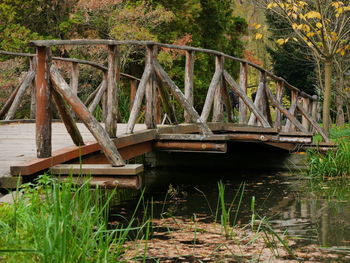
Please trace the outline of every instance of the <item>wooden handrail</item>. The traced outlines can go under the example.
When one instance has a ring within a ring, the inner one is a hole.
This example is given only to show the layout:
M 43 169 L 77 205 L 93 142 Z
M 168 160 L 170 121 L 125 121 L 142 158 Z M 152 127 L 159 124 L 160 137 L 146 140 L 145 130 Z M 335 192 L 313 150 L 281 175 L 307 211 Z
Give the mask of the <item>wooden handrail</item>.
M 301 90 L 294 86 L 290 84 L 283 78 L 279 77 L 260 66 L 256 64 L 246 60 L 232 56 L 226 54 L 222 52 L 214 50 L 195 47 L 188 46 L 184 45 L 182 46 L 149 41 L 125 40 L 126 41 L 110 40 L 98 40 L 79 39 L 75 40 L 42 40 L 32 41 L 28 44 L 38 47 L 45 46 L 47 47 L 59 45 L 134 45 L 143 46 L 154 45 L 165 48 L 181 50 L 188 51 L 205 53 L 217 56 L 221 56 L 235 61 L 245 63 L 250 66 L 260 71 L 265 72 L 267 76 L 277 81 L 281 81 L 285 82 L 285 87 L 299 92 L 302 97 L 306 97 L 312 100 L 314 98 L 310 95 L 305 93 L 301 93 Z
M 53 57 L 52 56 L 52 60 L 68 62 L 82 64 L 88 65 L 105 72 L 109 71 L 108 70 L 108 68 L 95 62 L 73 58 Z M 35 57 L 36 55 L 37 54 L 25 53 L 21 53 L 4 51 L 0 50 L 0 54 L 3 55 L 17 56 L 24 57 Z M 136 77 L 129 74 L 123 73 L 119 74 L 124 77 L 135 80 L 140 81 L 140 79 Z

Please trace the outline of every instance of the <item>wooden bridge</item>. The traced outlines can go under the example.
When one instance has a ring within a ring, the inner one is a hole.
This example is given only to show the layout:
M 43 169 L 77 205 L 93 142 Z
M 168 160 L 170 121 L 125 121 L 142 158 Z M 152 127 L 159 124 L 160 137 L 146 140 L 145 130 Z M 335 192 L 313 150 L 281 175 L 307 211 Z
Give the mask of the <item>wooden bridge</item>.
M 250 143 L 264 144 L 287 151 L 299 151 L 312 146 L 312 137 L 316 132 L 322 136 L 326 148 L 330 142 L 328 136 L 318 124 L 316 120 L 319 104 L 316 96 L 310 96 L 278 77 L 255 64 L 217 51 L 186 46 L 180 46 L 144 41 L 84 40 L 52 40 L 48 41 L 33 41 L 29 44 L 36 47 L 36 54 L 16 53 L 0 51 L 0 55 L 28 57 L 30 62 L 29 70 L 9 97 L 0 112 L 0 146 L 0 188 L 11 188 L 23 179 L 29 178 L 51 168 L 54 173 L 83 173 L 97 175 L 92 181 L 97 184 L 113 187 L 121 183 L 113 176 L 136 174 L 142 171 L 142 165 L 125 164 L 127 160 L 152 151 L 181 151 L 225 153 L 229 142 L 240 141 Z M 195 55 L 199 53 L 204 53 L 215 58 L 215 72 L 207 91 L 205 102 L 200 114 L 194 107 L 194 73 Z M 94 62 L 71 58 L 52 57 L 51 52 L 53 46 L 106 46 L 108 65 L 104 66 Z M 158 49 L 166 49 L 186 54 L 184 88 L 184 93 L 172 80 L 157 59 Z M 122 46 L 133 46 L 144 47 L 145 53 L 144 71 L 140 79 L 121 72 L 120 59 Z M 84 102 L 78 98 L 79 80 L 79 67 L 82 63 L 103 72 L 103 80 Z M 127 123 L 121 123 L 118 102 L 121 87 L 120 83 L 126 80 L 130 81 L 130 114 Z M 14 120 L 16 111 L 28 90 L 31 96 L 30 120 Z M 249 72 L 256 70 L 260 75 L 254 102 L 247 94 Z M 240 64 L 239 82 L 235 80 L 230 73 L 230 69 L 225 67 L 225 60 L 232 60 Z M 69 85 L 56 65 L 57 61 L 72 64 Z M 175 99 L 184 112 L 184 123 L 178 124 L 170 98 Z M 229 93 L 230 89 L 239 99 L 238 113 L 234 114 Z M 92 113 L 100 103 L 103 111 L 102 123 L 96 120 Z M 61 121 L 52 119 L 53 105 L 59 114 Z M 139 118 L 144 107 L 144 118 Z M 144 119 L 144 123 L 137 123 L 140 119 Z

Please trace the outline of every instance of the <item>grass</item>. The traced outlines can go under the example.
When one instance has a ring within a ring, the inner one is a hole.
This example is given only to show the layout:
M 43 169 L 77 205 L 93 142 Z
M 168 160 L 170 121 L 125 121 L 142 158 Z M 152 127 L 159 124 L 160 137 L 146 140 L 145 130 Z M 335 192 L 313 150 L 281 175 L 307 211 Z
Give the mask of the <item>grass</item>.
M 324 153 L 317 150 L 313 150 L 308 152 L 309 160 L 309 164 L 310 168 L 308 173 L 311 177 L 315 178 L 326 179 L 330 177 L 342 177 L 342 178 L 350 176 L 350 125 L 346 125 L 343 127 L 332 127 L 330 131 L 330 139 L 338 144 L 338 148 L 334 151 L 328 151 Z M 315 142 L 319 141 L 317 135 L 314 139 Z
M 28 183 L 15 197 L 14 205 L 0 204 L 0 260 L 4 262 L 116 262 L 125 249 L 124 244 L 128 238 L 128 234 L 132 230 L 140 231 L 148 222 L 138 227 L 132 227 L 134 216 L 125 226 L 120 225 L 112 229 L 108 228 L 109 205 L 116 191 L 108 192 L 101 189 L 91 190 L 88 181 L 79 187 L 71 182 L 58 182 L 45 175 L 37 180 L 36 187 Z

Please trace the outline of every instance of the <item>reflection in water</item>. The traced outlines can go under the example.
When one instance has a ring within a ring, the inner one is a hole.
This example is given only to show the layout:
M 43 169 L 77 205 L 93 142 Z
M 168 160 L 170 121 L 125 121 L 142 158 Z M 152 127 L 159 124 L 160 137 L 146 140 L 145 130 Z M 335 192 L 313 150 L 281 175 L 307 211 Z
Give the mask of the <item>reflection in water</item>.
M 251 173 L 247 174 L 234 172 L 218 175 L 212 172 L 185 172 L 155 170 L 145 173 L 146 197 L 152 197 L 154 202 L 153 211 L 154 217 L 175 216 L 192 217 L 194 213 L 199 218 L 212 221 L 215 217 L 218 197 L 217 182 L 221 179 L 226 186 L 225 200 L 231 202 L 243 181 L 245 188 L 243 199 L 239 212 L 238 222 L 243 224 L 248 223 L 251 218 L 251 202 L 253 195 L 255 198 L 255 210 L 259 217 L 267 217 L 272 227 L 279 232 L 287 230 L 290 236 L 295 237 L 303 244 L 315 244 L 323 246 L 350 246 L 350 202 L 320 199 L 310 191 L 308 187 L 309 181 L 300 179 L 296 176 L 275 173 L 271 174 Z M 128 201 L 124 206 L 130 207 L 130 212 L 135 205 Z

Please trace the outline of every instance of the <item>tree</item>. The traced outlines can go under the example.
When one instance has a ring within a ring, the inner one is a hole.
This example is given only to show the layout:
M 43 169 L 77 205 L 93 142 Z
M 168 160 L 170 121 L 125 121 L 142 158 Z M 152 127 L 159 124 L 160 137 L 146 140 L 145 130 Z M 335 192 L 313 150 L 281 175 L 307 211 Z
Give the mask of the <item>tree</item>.
M 292 34 L 279 39 L 276 42 L 282 45 L 290 41 L 296 41 L 304 43 L 312 52 L 316 60 L 320 61 L 323 65 L 324 70 L 323 111 L 323 125 L 326 131 L 329 132 L 330 122 L 330 111 L 332 84 L 331 82 L 332 76 L 332 68 L 337 54 L 345 55 L 350 49 L 349 40 L 350 42 L 350 17 L 348 12 L 350 11 L 349 0 L 336 1 L 334 0 L 304 0 L 256 0 L 257 3 L 269 10 L 286 21 L 292 30 Z

